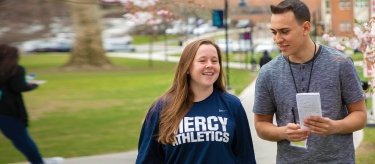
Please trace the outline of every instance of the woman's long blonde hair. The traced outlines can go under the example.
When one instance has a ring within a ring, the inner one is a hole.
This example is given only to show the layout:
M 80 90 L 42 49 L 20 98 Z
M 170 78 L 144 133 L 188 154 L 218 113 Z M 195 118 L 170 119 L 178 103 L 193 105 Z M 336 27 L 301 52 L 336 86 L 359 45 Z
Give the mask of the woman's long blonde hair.
M 190 87 L 190 76 L 188 73 L 190 67 L 194 59 L 199 47 L 202 45 L 212 45 L 216 48 L 218 55 L 220 67 L 220 70 L 218 78 L 213 84 L 214 88 L 225 92 L 225 85 L 222 68 L 222 59 L 220 50 L 218 46 L 213 42 L 207 39 L 199 39 L 188 44 L 184 49 L 180 58 L 180 60 L 176 70 L 172 86 L 170 88 L 161 98 L 165 105 L 164 106 L 161 112 L 160 117 L 158 141 L 163 144 L 172 144 L 175 140 L 175 133 L 177 132 L 179 124 L 182 119 L 187 113 L 192 105 L 194 96 L 192 91 Z

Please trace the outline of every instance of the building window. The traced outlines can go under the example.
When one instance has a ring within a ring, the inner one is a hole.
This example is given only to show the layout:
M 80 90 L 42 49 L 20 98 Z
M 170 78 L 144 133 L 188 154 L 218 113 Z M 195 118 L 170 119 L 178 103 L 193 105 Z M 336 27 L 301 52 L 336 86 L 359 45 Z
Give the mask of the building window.
M 330 14 L 331 12 L 331 4 L 330 0 L 326 0 L 325 2 L 326 10 L 326 14 Z
M 351 32 L 352 31 L 352 27 L 351 23 L 346 21 L 342 21 L 340 24 L 340 31 L 343 32 Z
M 355 6 L 361 8 L 367 7 L 368 5 L 368 0 L 355 0 Z
M 341 10 L 350 10 L 351 8 L 351 1 L 349 0 L 340 0 L 339 2 L 339 6 Z

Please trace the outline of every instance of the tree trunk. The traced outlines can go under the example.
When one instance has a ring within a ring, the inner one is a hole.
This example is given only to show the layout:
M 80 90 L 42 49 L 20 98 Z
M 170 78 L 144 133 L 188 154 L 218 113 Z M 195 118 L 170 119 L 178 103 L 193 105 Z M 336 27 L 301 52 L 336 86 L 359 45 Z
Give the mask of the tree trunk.
M 105 51 L 103 48 L 101 32 L 102 33 L 100 18 L 101 20 L 101 15 L 99 7 L 99 2 L 91 0 L 76 0 L 74 1 L 69 1 L 68 4 L 70 11 L 70 16 L 72 20 L 75 33 L 75 38 L 73 48 L 71 52 L 70 60 L 64 66 L 64 68 L 73 69 L 108 69 L 112 68 L 112 65 L 108 58 L 105 55 Z

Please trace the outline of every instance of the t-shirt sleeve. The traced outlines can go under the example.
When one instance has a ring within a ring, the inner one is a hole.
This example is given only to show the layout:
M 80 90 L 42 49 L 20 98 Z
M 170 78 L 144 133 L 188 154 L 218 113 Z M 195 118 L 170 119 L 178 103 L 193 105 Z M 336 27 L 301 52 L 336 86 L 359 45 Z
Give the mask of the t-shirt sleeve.
M 234 153 L 236 157 L 236 163 L 244 164 L 246 163 L 250 163 L 254 164 L 256 163 L 252 139 L 248 120 L 244 109 L 239 99 L 235 99 L 238 100 L 234 102 L 235 109 L 234 114 L 236 125 L 234 138 L 232 148 Z
M 341 91 L 343 101 L 345 105 L 350 104 L 356 102 L 365 98 L 365 96 L 362 88 L 361 83 L 355 68 L 351 61 L 347 60 L 341 64 L 340 73 L 341 84 L 342 92 Z
M 256 81 L 255 90 L 255 95 L 253 108 L 253 112 L 257 114 L 272 115 L 275 113 L 275 109 L 274 104 L 272 99 L 273 97 L 271 88 L 269 87 L 271 82 L 272 81 L 268 80 L 267 73 L 269 68 L 267 67 L 262 67 L 261 71 L 260 72 Z
M 151 106 L 143 124 L 139 140 L 138 147 L 138 153 L 136 161 L 137 164 L 154 163 L 152 164 L 164 163 L 163 161 L 164 155 L 163 151 L 162 146 L 163 145 L 158 142 L 157 141 L 157 136 L 159 129 L 159 114 L 162 107 L 161 102 L 162 101 L 158 101 L 158 102 Z

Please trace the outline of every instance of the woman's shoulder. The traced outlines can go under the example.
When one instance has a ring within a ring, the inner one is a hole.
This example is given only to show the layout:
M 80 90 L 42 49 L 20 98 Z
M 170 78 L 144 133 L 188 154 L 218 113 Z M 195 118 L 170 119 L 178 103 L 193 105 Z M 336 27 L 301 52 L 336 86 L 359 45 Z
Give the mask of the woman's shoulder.
M 228 102 L 228 103 L 240 105 L 241 103 L 240 99 L 236 96 L 230 93 L 226 92 L 221 92 L 221 96 L 223 97 L 223 100 Z
M 26 72 L 26 69 L 22 66 L 21 65 L 17 65 L 16 68 L 16 73 L 18 74 L 22 73 L 21 74 Z
M 222 97 L 222 101 L 224 101 L 224 102 L 228 108 L 229 111 L 231 111 L 231 113 L 236 115 L 240 114 L 244 112 L 244 109 L 240 99 L 236 96 L 232 94 L 225 92 L 224 91 L 221 95 Z
M 221 92 L 222 96 L 225 96 L 223 97 L 229 100 L 239 100 L 238 97 L 228 92 Z
M 146 119 L 148 120 L 153 119 L 157 119 L 159 117 L 160 113 L 163 108 L 165 102 L 160 98 L 158 99 L 151 104 L 147 113 Z
M 159 113 L 165 104 L 166 103 L 164 99 L 162 98 L 163 97 L 159 98 L 153 102 L 150 108 L 150 112 L 154 112 Z
M 6 77 L 4 81 L 7 83 L 14 83 L 14 81 L 18 81 L 18 80 L 23 78 L 19 78 L 25 76 L 26 72 L 25 68 L 23 66 L 19 65 L 18 65 L 10 72 L 8 73 L 11 73 L 7 76 Z

